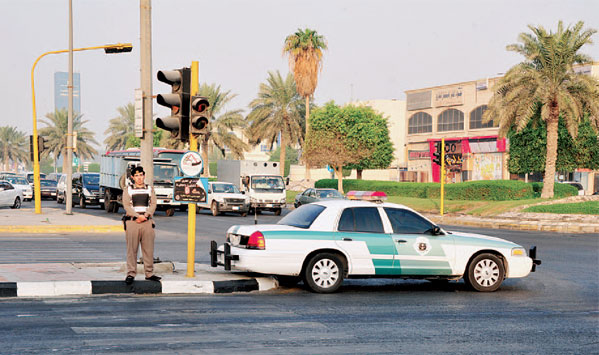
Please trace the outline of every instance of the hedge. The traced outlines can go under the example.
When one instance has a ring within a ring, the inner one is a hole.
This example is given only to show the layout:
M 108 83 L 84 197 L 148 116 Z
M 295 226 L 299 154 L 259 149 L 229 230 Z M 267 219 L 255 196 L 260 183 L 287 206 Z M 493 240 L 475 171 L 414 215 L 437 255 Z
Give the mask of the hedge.
M 542 187 L 542 183 L 527 183 L 515 180 L 496 180 L 488 181 L 470 181 L 445 185 L 445 198 L 449 200 L 492 200 L 496 201 L 539 198 Z M 371 190 L 382 191 L 391 196 L 398 196 L 422 198 L 440 198 L 440 183 L 421 183 L 343 179 L 343 191 L 358 190 Z M 555 197 L 561 197 L 577 195 L 577 189 L 569 185 L 555 183 Z M 337 188 L 337 179 L 322 179 L 315 183 L 315 188 Z

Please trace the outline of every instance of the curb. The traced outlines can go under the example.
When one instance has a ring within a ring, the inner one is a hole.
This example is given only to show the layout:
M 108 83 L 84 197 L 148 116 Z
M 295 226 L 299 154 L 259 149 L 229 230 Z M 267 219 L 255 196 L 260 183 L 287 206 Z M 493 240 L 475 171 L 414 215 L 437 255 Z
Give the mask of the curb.
M 209 294 L 260 291 L 267 291 L 278 287 L 278 283 L 273 277 L 262 277 L 249 279 L 222 281 L 171 280 L 151 281 L 135 281 L 129 286 L 123 281 L 108 280 L 104 281 L 62 281 L 40 282 L 0 282 L 0 298 L 15 297 L 46 297 L 69 296 L 79 296 L 105 294 Z
M 73 232 L 101 233 L 124 232 L 123 225 L 98 225 L 94 226 L 84 225 L 58 225 L 36 226 L 31 226 L 21 225 L 19 226 L 0 226 L 0 233 L 50 233 Z

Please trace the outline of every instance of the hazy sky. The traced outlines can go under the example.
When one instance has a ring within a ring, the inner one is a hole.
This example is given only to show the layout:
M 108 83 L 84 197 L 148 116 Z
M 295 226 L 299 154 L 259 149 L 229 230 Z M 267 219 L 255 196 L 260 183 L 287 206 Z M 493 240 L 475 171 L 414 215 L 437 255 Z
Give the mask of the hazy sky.
M 216 83 L 238 95 L 228 109 L 241 108 L 245 110 L 270 70 L 279 70 L 284 76 L 288 71 L 288 60 L 281 54 L 285 36 L 307 26 L 326 37 L 329 49 L 325 52 L 323 68 L 315 94 L 317 105 L 333 100 L 340 104 L 353 100 L 405 98 L 405 90 L 479 79 L 502 73 L 522 59 L 519 55 L 505 50 L 505 45 L 517 42 L 518 33 L 528 32 L 527 24 L 541 25 L 548 29 L 555 29 L 560 19 L 570 25 L 582 19 L 587 27 L 599 29 L 599 0 L 450 0 L 401 1 L 311 0 L 294 1 L 276 0 L 226 0 L 212 1 L 152 0 L 153 93 L 167 93 L 170 87 L 155 80 L 157 70 L 181 68 L 196 60 L 200 62 L 200 82 Z M 104 132 L 111 118 L 118 116 L 116 108 L 133 101 L 134 89 L 140 87 L 139 26 L 139 0 L 73 0 L 75 48 L 122 42 L 133 42 L 134 50 L 127 54 L 107 55 L 101 50 L 74 53 L 74 69 L 81 74 L 81 107 L 89 129 L 93 130 L 103 149 Z M 0 125 L 12 125 L 30 135 L 32 130 L 31 69 L 36 58 L 44 52 L 68 48 L 68 0 L 0 0 L 0 30 L 3 48 L 0 59 L 4 82 L 0 89 L 3 114 Z M 38 120 L 54 110 L 54 71 L 68 71 L 68 54 L 48 55 L 38 63 L 35 72 L 35 83 Z M 599 61 L 599 44 L 585 47 L 582 51 Z M 154 115 L 165 116 L 167 110 L 154 104 Z M 599 35 L 594 35 L 595 42 L 599 42 Z

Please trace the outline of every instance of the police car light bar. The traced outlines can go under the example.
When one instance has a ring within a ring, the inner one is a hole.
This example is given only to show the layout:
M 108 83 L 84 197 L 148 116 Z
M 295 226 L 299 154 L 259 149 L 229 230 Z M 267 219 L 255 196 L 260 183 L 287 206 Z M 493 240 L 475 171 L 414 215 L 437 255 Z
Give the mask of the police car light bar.
M 385 201 L 387 200 L 387 196 L 384 192 L 380 191 L 349 191 L 346 195 L 346 197 L 350 200 L 354 200 L 375 201 Z

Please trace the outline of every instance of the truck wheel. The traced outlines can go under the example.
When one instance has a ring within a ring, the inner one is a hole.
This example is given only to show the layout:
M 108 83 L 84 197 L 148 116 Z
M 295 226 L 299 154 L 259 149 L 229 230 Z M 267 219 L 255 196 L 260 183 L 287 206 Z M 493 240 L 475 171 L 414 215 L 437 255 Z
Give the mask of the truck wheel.
M 110 210 L 114 213 L 118 213 L 118 212 L 120 208 L 120 206 L 118 202 L 112 202 L 112 210 Z
M 218 203 L 215 201 L 213 201 L 211 205 L 211 211 L 213 216 L 218 216 L 220 214 L 218 206 Z
M 274 213 L 276 216 L 280 216 L 282 211 L 282 208 L 278 208 L 276 209 L 275 209 Z
M 166 215 L 170 217 L 174 215 L 175 213 L 175 212 L 174 208 L 170 207 L 172 208 L 167 208 L 166 211 Z
M 104 210 L 105 208 L 106 212 L 111 213 L 113 208 L 112 203 L 110 200 L 110 194 L 107 192 L 105 192 L 104 197 Z
M 80 208 L 84 209 L 86 208 L 85 197 L 83 196 L 79 196 L 79 204 Z

